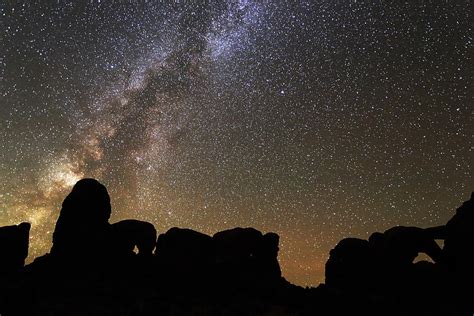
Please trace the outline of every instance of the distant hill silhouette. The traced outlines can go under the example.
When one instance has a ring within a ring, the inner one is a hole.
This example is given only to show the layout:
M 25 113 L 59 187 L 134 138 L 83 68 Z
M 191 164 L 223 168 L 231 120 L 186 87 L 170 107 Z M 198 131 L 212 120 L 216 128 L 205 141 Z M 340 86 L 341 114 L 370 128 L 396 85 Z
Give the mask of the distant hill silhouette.
M 367 240 L 351 238 L 342 239 L 331 252 L 326 265 L 326 283 L 316 288 L 303 288 L 291 284 L 283 278 L 277 258 L 279 237 L 276 233 L 263 234 L 252 228 L 236 228 L 220 232 L 210 236 L 189 229 L 172 228 L 159 236 L 151 223 L 130 219 L 111 224 L 109 220 L 111 214 L 110 199 L 105 187 L 93 178 L 78 181 L 64 201 L 56 224 L 51 251 L 25 267 L 23 262 L 27 256 L 30 224 L 0 227 L 0 315 L 7 315 L 456 315 L 473 315 L 474 311 L 474 195 L 460 207 L 446 225 L 427 229 L 397 226 L 382 233 L 376 232 Z M 413 262 L 420 252 L 427 254 L 433 261 Z M 445 241 L 442 249 L 436 242 L 437 238 Z

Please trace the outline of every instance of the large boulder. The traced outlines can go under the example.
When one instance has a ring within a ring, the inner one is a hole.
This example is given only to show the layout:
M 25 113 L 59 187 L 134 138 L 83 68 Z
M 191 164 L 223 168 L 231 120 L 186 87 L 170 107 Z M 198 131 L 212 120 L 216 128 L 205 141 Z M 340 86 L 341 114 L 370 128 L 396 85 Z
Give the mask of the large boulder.
M 63 202 L 59 217 L 57 221 L 53 235 L 53 245 L 50 253 L 55 257 L 72 258 L 76 260 L 85 256 L 97 258 L 107 256 L 111 237 L 111 228 L 108 221 L 111 214 L 110 198 L 105 186 L 94 179 L 82 179 L 76 183 L 69 194 Z
M 239 287 L 272 285 L 281 280 L 281 271 L 277 260 L 279 237 L 276 233 L 269 233 L 264 235 L 258 230 L 251 228 L 235 228 L 216 233 L 213 237 L 216 265 L 216 271 L 219 280 L 223 283 L 234 285 Z
M 205 234 L 189 229 L 184 229 L 175 227 L 170 229 L 165 233 L 159 235 L 156 246 L 155 255 L 159 271 L 158 274 L 161 278 L 163 282 L 170 283 L 177 285 L 184 282 L 190 284 L 203 282 L 209 278 L 209 274 L 212 269 L 213 259 L 213 249 L 212 238 Z
M 377 263 L 377 259 L 373 250 L 367 240 L 355 238 L 345 238 L 338 243 L 335 248 L 330 251 L 330 255 L 325 267 L 325 279 L 326 285 L 336 289 L 345 290 L 370 289 L 373 284 L 374 274 L 374 269 Z
M 6 274 L 18 271 L 24 266 L 25 260 L 28 255 L 30 223 L 22 223 L 18 225 L 0 227 L 0 251 L 1 255 L 0 264 L 0 274 Z
M 156 244 L 157 233 L 154 225 L 148 222 L 130 219 L 124 220 L 112 224 L 113 242 L 115 248 L 119 256 L 123 256 L 134 255 L 135 246 L 138 250 L 138 255 L 142 257 L 150 257 L 152 254 Z

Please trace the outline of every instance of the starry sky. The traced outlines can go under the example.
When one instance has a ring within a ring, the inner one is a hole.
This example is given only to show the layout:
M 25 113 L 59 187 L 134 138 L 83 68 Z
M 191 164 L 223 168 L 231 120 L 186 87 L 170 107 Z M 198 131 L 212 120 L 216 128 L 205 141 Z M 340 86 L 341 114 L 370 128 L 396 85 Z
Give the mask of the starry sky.
M 78 178 L 95 177 L 108 187 L 113 209 L 112 222 L 127 218 L 151 221 L 161 234 L 175 225 L 209 233 L 238 226 L 276 232 L 281 236 L 279 258 L 285 278 L 298 285 L 316 285 L 324 280 L 324 265 L 330 249 L 343 237 L 367 238 L 373 231 L 381 231 L 396 225 L 430 226 L 444 224 L 474 188 L 472 139 L 473 133 L 472 38 L 470 1 L 301 1 L 297 2 L 267 1 L 58 1 L 1 2 L 0 13 L 0 226 L 29 221 L 32 225 L 29 260 L 48 252 L 60 204 Z

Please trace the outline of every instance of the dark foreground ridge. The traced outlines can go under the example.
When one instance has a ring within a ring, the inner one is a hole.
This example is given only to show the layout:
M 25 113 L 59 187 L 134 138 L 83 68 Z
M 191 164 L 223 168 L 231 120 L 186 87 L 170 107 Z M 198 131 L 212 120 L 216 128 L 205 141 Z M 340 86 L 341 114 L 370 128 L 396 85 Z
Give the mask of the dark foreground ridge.
M 316 288 L 303 288 L 291 284 L 282 277 L 277 257 L 279 237 L 276 233 L 263 234 L 252 228 L 237 228 L 220 232 L 210 236 L 189 229 L 173 228 L 158 237 L 153 224 L 136 220 L 125 220 L 110 225 L 111 208 L 109 196 L 105 187 L 94 179 L 83 179 L 76 184 L 63 203 L 53 236 L 53 245 L 50 253 L 38 258 L 31 264 L 23 266 L 27 256 L 30 223 L 0 228 L 0 312 L 1 316 L 14 315 L 462 315 L 472 316 L 474 312 L 474 195 L 460 207 L 446 225 L 425 229 L 414 227 L 394 227 L 382 233 L 373 233 L 368 240 L 349 238 L 340 241 L 330 253 L 330 257 L 326 264 L 326 283 Z M 426 253 L 433 261 L 413 262 L 419 253 Z M 439 247 L 435 240 L 444 240 L 443 248 Z

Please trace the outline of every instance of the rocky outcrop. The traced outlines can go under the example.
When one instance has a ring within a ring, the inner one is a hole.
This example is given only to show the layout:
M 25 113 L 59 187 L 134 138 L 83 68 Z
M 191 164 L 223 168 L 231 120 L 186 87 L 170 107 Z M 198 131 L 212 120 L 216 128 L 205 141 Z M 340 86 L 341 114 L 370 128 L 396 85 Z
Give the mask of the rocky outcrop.
M 130 219 L 128 220 L 123 220 L 112 224 L 112 243 L 119 256 L 132 256 L 136 253 L 134 251 L 136 246 L 138 252 L 138 256 L 147 257 L 151 256 L 155 248 L 157 233 L 155 228 L 152 223 Z
M 274 233 L 263 234 L 252 228 L 237 228 L 216 233 L 213 237 L 189 229 L 173 228 L 158 237 L 155 254 L 159 268 L 167 271 L 168 275 L 174 275 L 175 279 L 191 280 L 191 283 L 202 283 L 206 286 L 239 288 L 244 287 L 253 287 L 257 285 L 272 284 L 280 281 L 281 273 L 277 258 L 279 236 Z
M 189 284 L 192 287 L 197 287 L 209 284 L 210 275 L 212 270 L 213 250 L 212 238 L 205 234 L 189 229 L 175 228 L 170 229 L 165 233 L 159 235 L 157 242 L 155 251 L 157 275 L 160 281 L 165 283 L 171 287 L 185 283 Z
M 290 284 L 282 278 L 278 261 L 279 237 L 276 233 L 263 234 L 254 228 L 236 228 L 223 231 L 211 236 L 189 229 L 173 228 L 160 235 L 155 243 L 156 231 L 152 224 L 137 220 L 125 220 L 109 225 L 110 199 L 104 186 L 92 178 L 78 181 L 64 201 L 54 234 L 51 254 L 44 255 L 22 269 L 28 249 L 29 223 L 0 228 L 0 315 L 63 315 L 72 313 L 94 315 L 264 315 L 349 315 L 472 315 L 474 308 L 472 298 L 474 229 L 474 199 L 464 203 L 446 225 L 428 228 L 396 226 L 385 231 L 373 233 L 368 239 L 348 238 L 341 240 L 331 252 L 326 265 L 326 283 L 317 288 L 305 289 Z M 433 261 L 413 262 L 418 253 L 426 253 Z M 435 239 L 444 239 L 444 248 L 438 246 Z
M 258 230 L 251 228 L 235 228 L 228 230 L 216 233 L 213 238 L 215 253 L 215 270 L 218 276 L 218 280 L 225 284 L 234 284 L 242 287 L 251 286 L 262 286 L 274 284 L 280 281 L 281 273 L 277 258 L 278 250 L 279 236 L 274 233 L 269 233 L 264 235 Z
M 110 198 L 104 185 L 93 179 L 82 179 L 75 184 L 72 190 L 63 202 L 53 235 L 53 246 L 51 250 L 51 255 L 76 260 L 86 256 L 98 258 L 107 255 L 110 243 L 111 232 L 111 228 L 108 221 L 111 214 Z
M 18 225 L 0 227 L 0 251 L 1 255 L 0 264 L 0 274 L 6 274 L 19 271 L 24 266 L 25 260 L 28 255 L 29 239 L 29 233 L 31 225 L 28 223 L 22 223 Z
M 474 193 L 470 200 L 464 203 L 446 225 L 427 228 L 397 226 L 389 229 L 382 233 L 377 232 L 372 234 L 368 241 L 355 238 L 345 238 L 330 252 L 330 256 L 326 264 L 326 284 L 328 288 L 348 296 L 360 295 L 361 292 L 366 293 L 364 297 L 376 297 L 387 300 L 383 303 L 388 305 L 392 302 L 397 302 L 397 308 L 417 307 L 411 312 L 415 314 L 423 312 L 458 315 L 468 315 L 474 313 L 474 304 L 472 300 L 472 291 L 467 290 L 474 284 L 474 250 Z M 415 262 L 416 257 L 422 252 L 432 260 Z M 440 247 L 435 240 L 444 240 L 444 248 Z M 433 301 L 438 302 L 434 306 Z
M 451 268 L 462 272 L 461 274 L 469 275 L 471 279 L 474 271 L 474 251 L 472 251 L 474 244 L 474 192 L 473 192 L 470 199 L 462 204 L 462 206 L 457 209 L 455 215 L 447 222 L 445 230 L 445 241 L 443 250 L 446 256 L 447 263 Z
M 331 287 L 344 290 L 356 290 L 362 287 L 369 290 L 373 285 L 373 281 L 377 266 L 376 257 L 374 251 L 367 240 L 355 238 L 345 238 L 338 243 L 335 248 L 330 251 L 329 258 L 325 266 L 325 274 L 326 284 Z

